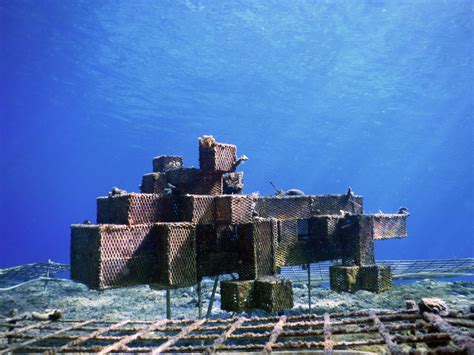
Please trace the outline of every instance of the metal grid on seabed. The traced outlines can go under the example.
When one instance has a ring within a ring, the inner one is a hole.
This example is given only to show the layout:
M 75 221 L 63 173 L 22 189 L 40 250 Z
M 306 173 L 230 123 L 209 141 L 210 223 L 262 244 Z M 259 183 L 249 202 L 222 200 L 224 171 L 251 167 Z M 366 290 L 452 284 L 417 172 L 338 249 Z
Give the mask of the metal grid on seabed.
M 52 276 L 58 273 L 64 272 L 69 270 L 69 265 L 65 264 L 58 263 L 51 261 L 46 262 L 42 262 L 27 264 L 9 268 L 4 269 L 0 269 L 0 285 L 2 287 L 15 285 L 26 282 L 43 277 L 47 278 Z
M 417 309 L 397 312 L 368 310 L 349 313 L 269 317 L 185 320 L 165 320 L 149 321 L 127 320 L 115 322 L 97 320 L 21 321 L 14 323 L 0 321 L 0 353 L 14 352 L 95 352 L 103 354 L 113 352 L 150 352 L 154 353 L 171 352 L 199 352 L 212 353 L 222 351 L 262 351 L 266 353 L 273 351 L 320 350 L 329 353 L 338 350 L 360 350 L 397 353 L 420 353 L 428 350 L 432 353 L 472 353 L 474 346 L 472 334 L 474 326 L 474 313 L 465 314 L 452 312 L 445 316 L 425 312 L 420 314 Z
M 466 258 L 462 259 L 406 260 L 377 260 L 376 265 L 387 265 L 391 267 L 392 273 L 394 279 L 425 278 L 436 278 L 462 276 L 474 276 L 474 258 Z M 312 280 L 322 282 L 329 281 L 329 266 L 340 263 L 338 260 L 333 262 L 324 262 L 311 264 L 310 276 Z M 287 266 L 281 268 L 281 274 L 285 277 L 297 282 L 307 282 L 307 276 L 308 272 L 300 266 Z

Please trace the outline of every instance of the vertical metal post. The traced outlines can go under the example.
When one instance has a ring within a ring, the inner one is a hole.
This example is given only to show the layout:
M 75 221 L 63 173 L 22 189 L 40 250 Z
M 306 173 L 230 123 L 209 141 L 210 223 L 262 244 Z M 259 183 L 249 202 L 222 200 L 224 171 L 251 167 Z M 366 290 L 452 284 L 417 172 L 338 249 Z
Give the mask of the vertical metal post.
M 199 280 L 197 284 L 197 289 L 198 307 L 198 319 L 201 319 L 202 317 L 202 293 L 201 284 L 201 280 Z
M 44 285 L 44 291 L 47 291 L 49 278 L 50 276 L 50 265 L 52 262 L 49 258 L 48 260 L 48 264 L 46 274 L 46 279 Z
M 171 314 L 171 301 L 170 288 L 167 288 L 166 291 L 166 317 L 167 319 L 171 319 L 172 315 Z
M 311 315 L 312 310 L 311 309 L 311 270 L 310 268 L 311 264 L 309 263 L 308 262 L 307 267 L 308 285 L 307 283 L 308 291 L 308 300 L 309 312 Z
M 219 279 L 219 276 L 216 276 L 214 280 L 213 288 L 212 291 L 211 298 L 209 302 L 208 310 L 207 311 L 206 318 L 209 318 L 211 314 L 216 291 Z

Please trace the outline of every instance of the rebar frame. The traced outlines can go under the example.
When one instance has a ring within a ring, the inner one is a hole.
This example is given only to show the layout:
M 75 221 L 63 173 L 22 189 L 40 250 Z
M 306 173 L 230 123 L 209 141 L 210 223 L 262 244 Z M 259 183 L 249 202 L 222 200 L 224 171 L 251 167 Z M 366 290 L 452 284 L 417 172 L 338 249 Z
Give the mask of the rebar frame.
M 474 313 L 451 312 L 444 316 L 425 312 L 421 314 L 417 310 L 391 311 L 380 311 L 370 310 L 347 313 L 327 313 L 323 315 L 307 314 L 295 316 L 281 316 L 245 318 L 147 321 L 143 320 L 104 321 L 100 320 L 76 320 L 40 321 L 22 320 L 15 323 L 0 321 L 0 353 L 19 352 L 95 352 L 102 354 L 113 352 L 150 352 L 154 353 L 169 352 L 203 352 L 210 354 L 221 351 L 261 351 L 268 354 L 272 351 L 320 350 L 327 354 L 337 350 L 347 350 L 372 349 L 378 352 L 407 353 L 419 353 L 425 351 L 432 353 L 472 353 L 474 349 Z

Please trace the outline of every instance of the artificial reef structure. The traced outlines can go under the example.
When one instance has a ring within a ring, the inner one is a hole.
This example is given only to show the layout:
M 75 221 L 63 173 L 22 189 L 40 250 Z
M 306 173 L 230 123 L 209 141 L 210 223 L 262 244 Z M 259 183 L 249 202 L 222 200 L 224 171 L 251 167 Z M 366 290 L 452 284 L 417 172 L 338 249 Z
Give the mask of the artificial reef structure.
M 293 307 L 291 281 L 278 276 L 280 267 L 290 265 L 307 265 L 314 262 L 340 260 L 339 264 L 330 267 L 330 288 L 339 292 L 354 292 L 362 289 L 378 293 L 392 287 L 391 267 L 375 265 L 374 244 L 376 240 L 406 237 L 407 210 L 403 207 L 395 214 L 364 214 L 362 196 L 355 195 L 351 190 L 344 194 L 332 195 L 306 195 L 300 190 L 278 191 L 276 196 L 243 195 L 243 173 L 235 170 L 247 156 L 237 157 L 236 145 L 218 143 L 212 136 L 204 136 L 199 139 L 199 168 L 184 168 L 182 156 L 160 156 L 153 159 L 153 172 L 143 176 L 139 193 L 131 193 L 115 188 L 107 196 L 97 198 L 97 224 L 88 223 L 71 225 L 71 278 L 94 289 L 102 289 L 140 284 L 148 284 L 166 288 L 184 287 L 196 284 L 203 278 L 225 274 L 238 274 L 238 280 L 221 280 L 221 309 L 238 312 L 260 308 L 272 313 Z

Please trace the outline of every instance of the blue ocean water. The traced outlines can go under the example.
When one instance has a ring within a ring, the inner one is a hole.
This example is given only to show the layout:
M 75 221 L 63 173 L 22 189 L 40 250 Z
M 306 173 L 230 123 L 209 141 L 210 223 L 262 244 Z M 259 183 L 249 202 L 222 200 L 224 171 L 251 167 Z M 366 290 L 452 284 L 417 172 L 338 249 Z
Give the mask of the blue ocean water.
M 186 166 L 198 165 L 197 136 L 213 134 L 218 141 L 237 144 L 239 152 L 251 158 L 242 168 L 245 174 L 245 193 L 273 194 L 269 179 L 283 189 L 298 188 L 313 194 L 344 193 L 350 185 L 356 193 L 364 195 L 366 212 L 395 212 L 402 204 L 411 210 L 408 239 L 377 242 L 376 257 L 382 259 L 474 257 L 473 192 L 473 4 L 469 0 L 395 1 L 133 1 L 0 1 L 0 154 L 0 267 L 49 259 L 65 262 L 69 261 L 70 224 L 95 219 L 96 196 L 106 195 L 113 185 L 136 192 L 143 174 L 151 171 L 151 157 L 164 154 L 183 154 Z

